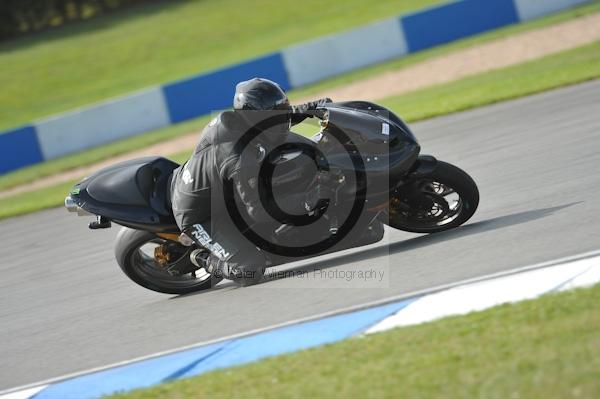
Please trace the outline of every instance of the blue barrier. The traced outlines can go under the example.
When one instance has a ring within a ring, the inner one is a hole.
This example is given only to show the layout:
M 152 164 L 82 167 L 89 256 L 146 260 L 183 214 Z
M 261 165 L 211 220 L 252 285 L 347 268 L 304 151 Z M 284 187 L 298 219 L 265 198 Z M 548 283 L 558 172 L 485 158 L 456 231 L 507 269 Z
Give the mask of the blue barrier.
M 431 8 L 426 10 L 401 17 L 401 21 L 410 53 L 459 39 L 482 32 L 518 22 L 516 10 L 512 0 L 465 0 Z
M 22 127 L 0 134 L 0 174 L 26 166 L 34 164 L 43 161 L 44 159 L 40 150 L 35 127 L 31 125 Z
M 402 56 L 408 53 L 401 25 L 397 18 L 393 18 L 376 22 L 362 27 L 292 46 L 282 50 L 283 56 L 290 81 L 293 87 L 298 87 L 365 66 Z
M 212 111 L 231 107 L 232 101 L 232 95 L 238 82 L 258 76 L 268 78 L 277 82 L 286 90 L 290 88 L 290 86 L 281 53 L 274 53 L 251 61 L 229 67 L 206 74 L 201 75 L 167 85 L 163 88 L 171 121 L 175 123 L 207 114 Z
M 582 4 L 591 1 L 589 0 L 514 0 L 515 5 L 519 17 L 519 21 L 523 22 L 554 12 L 570 7 Z
M 367 65 L 431 47 L 511 24 L 531 19 L 590 1 L 586 0 L 461 0 L 444 4 L 407 15 L 381 21 L 288 47 L 275 53 L 151 89 L 37 122 L 29 126 L 0 133 L 0 174 L 25 166 L 147 131 L 207 114 L 213 111 L 230 107 L 232 95 L 237 82 L 258 76 L 269 78 L 280 83 L 284 89 L 295 88 Z
M 59 117 L 45 119 L 36 123 L 36 128 L 39 145 L 45 160 L 52 159 L 92 147 L 138 134 L 142 131 L 149 131 L 169 125 L 170 121 L 165 102 L 163 91 L 161 87 L 154 87 L 146 90 L 134 93 L 89 107 L 85 107 L 63 114 Z

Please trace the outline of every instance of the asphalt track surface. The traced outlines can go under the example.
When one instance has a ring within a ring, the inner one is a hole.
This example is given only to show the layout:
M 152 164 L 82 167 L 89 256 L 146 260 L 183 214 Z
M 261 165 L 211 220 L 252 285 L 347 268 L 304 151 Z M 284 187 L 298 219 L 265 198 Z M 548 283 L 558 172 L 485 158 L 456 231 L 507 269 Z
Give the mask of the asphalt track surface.
M 87 219 L 56 209 L 0 222 L 0 357 L 1 361 L 0 390 L 218 338 L 313 316 L 440 285 L 600 248 L 600 80 L 412 125 L 424 152 L 462 167 L 471 174 L 480 186 L 481 202 L 478 212 L 467 225 L 449 232 L 428 236 L 388 231 L 384 243 L 289 266 L 304 276 L 274 279 L 247 289 L 224 284 L 209 292 L 181 297 L 153 293 L 133 284 L 120 271 L 113 258 L 113 242 L 118 229 L 91 231 L 86 228 Z M 344 280 L 350 271 L 372 270 L 385 276 L 380 284 L 375 278 L 365 282 Z M 314 268 L 328 271 L 314 273 Z

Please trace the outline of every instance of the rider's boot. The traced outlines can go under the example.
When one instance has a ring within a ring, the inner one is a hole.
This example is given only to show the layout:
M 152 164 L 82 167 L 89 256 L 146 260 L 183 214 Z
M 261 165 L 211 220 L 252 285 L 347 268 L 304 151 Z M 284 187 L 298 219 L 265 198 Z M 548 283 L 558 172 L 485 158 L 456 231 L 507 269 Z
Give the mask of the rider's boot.
M 243 287 L 253 285 L 260 282 L 264 274 L 265 267 L 255 267 L 242 265 L 236 262 L 226 261 L 222 261 L 217 257 L 205 249 L 195 249 L 190 255 L 191 262 L 196 266 L 205 270 L 212 275 L 216 277 L 223 277 L 231 280 Z
M 194 266 L 198 267 L 199 269 L 203 269 L 212 274 L 210 270 L 209 271 L 210 265 L 209 261 L 210 257 L 210 252 L 205 249 L 194 249 L 190 254 L 190 260 Z

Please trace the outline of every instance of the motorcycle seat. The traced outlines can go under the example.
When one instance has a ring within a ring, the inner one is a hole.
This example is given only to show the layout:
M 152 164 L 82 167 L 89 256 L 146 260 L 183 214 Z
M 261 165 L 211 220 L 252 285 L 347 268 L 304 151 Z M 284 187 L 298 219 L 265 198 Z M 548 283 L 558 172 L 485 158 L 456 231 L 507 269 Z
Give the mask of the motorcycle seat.
M 129 206 L 144 207 L 150 207 L 160 215 L 170 215 L 172 211 L 168 202 L 169 183 L 173 170 L 180 165 L 163 157 L 147 157 L 119 163 L 104 170 L 92 177 L 92 181 L 87 185 L 87 190 L 90 196 L 97 201 L 104 203 Z

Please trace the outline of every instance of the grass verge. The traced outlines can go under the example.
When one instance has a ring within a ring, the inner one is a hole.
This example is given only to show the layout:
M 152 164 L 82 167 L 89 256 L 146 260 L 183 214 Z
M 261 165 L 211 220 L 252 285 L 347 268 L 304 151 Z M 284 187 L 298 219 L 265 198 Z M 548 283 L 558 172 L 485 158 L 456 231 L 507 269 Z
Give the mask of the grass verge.
M 294 0 L 279 0 L 276 4 L 271 0 L 197 0 L 193 1 L 171 0 L 141 5 L 106 16 L 8 42 L 0 45 L 0 130 L 53 114 L 153 85 L 182 78 L 277 50 L 287 45 L 434 4 L 442 0 L 382 0 L 375 2 L 356 0 L 335 1 L 305 0 L 300 4 Z
M 507 100 L 600 77 L 600 41 L 591 44 L 545 57 L 540 59 L 474 76 L 466 78 L 450 83 L 430 88 L 380 100 L 383 105 L 405 116 L 410 120 L 419 120 Z
M 459 111 L 543 91 L 600 77 L 600 41 L 596 43 L 546 57 L 541 59 L 463 79 L 458 81 L 402 95 L 381 100 L 382 104 L 403 116 L 408 122 Z M 65 184 L 64 184 L 0 199 L 0 219 L 60 205 L 67 191 Z M 189 155 L 190 149 L 173 155 L 178 162 L 183 160 Z M 310 125 L 306 131 L 299 130 L 300 133 L 310 133 L 315 128 Z
M 414 54 L 388 62 L 345 74 L 290 93 L 292 99 L 303 98 L 322 91 L 370 77 L 391 70 L 395 70 L 448 53 L 479 44 L 495 39 L 538 28 L 562 22 L 600 11 L 600 0 L 590 4 L 526 23 L 511 26 Z M 83 165 L 99 161 L 196 130 L 200 130 L 207 121 L 207 117 L 203 117 L 194 120 L 102 146 L 25 168 L 0 176 L 0 191 L 26 183 L 36 179 L 48 176 Z
M 19 194 L 6 198 L 0 200 L 0 220 L 6 218 L 30 213 L 49 208 L 57 207 L 63 203 L 66 196 L 72 187 L 78 181 L 72 181 L 63 183 L 29 192 Z
M 114 399 L 183 398 L 227 398 L 231 396 L 249 398 L 302 398 L 306 397 L 381 398 L 473 398 L 592 398 L 600 396 L 600 336 L 597 330 L 600 320 L 597 304 L 600 300 L 600 284 L 595 287 L 548 295 L 537 299 L 498 307 L 464 316 L 452 317 L 421 325 L 403 328 L 264 360 L 256 363 L 213 372 L 197 377 L 169 383 L 152 388 L 110 397 Z

